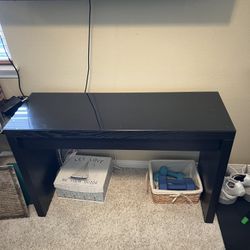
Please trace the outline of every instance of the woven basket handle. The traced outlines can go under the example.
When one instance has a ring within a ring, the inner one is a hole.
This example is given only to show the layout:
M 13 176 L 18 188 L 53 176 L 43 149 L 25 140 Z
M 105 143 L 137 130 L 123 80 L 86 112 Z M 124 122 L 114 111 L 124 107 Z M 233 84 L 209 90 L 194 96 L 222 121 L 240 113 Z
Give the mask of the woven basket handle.
M 147 171 L 146 174 L 145 179 L 146 191 L 148 194 L 149 190 L 149 171 Z

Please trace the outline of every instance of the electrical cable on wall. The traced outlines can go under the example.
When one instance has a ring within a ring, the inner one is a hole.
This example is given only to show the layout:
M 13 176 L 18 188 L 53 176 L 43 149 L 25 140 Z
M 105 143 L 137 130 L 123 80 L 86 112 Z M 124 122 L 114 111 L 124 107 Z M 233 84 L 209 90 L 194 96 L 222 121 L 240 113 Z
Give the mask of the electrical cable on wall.
M 18 78 L 18 87 L 20 92 L 22 96 L 22 97 L 26 97 L 23 92 L 21 86 L 21 82 L 19 72 L 11 58 L 9 56 L 6 48 L 3 41 L 2 37 L 0 35 L 0 39 L 3 46 L 4 51 L 8 59 L 8 60 L 15 70 L 16 73 Z
M 91 0 L 88 0 L 88 8 L 89 6 L 88 11 L 88 41 L 87 48 L 88 46 L 87 51 L 87 72 L 86 77 L 85 88 L 84 93 L 86 93 L 88 88 L 89 82 L 90 65 L 90 59 L 91 43 L 91 17 L 92 11 Z
M 89 83 L 90 65 L 90 61 L 91 43 L 91 19 L 92 9 L 91 0 L 89 0 L 88 3 L 89 3 L 88 6 L 88 35 L 87 52 L 87 72 L 86 77 L 85 88 L 84 93 L 86 93 L 90 103 L 92 107 L 98 124 L 99 128 L 101 128 L 101 123 L 98 117 L 97 111 L 94 104 L 93 103 L 91 99 L 91 98 L 87 92 L 88 87 Z

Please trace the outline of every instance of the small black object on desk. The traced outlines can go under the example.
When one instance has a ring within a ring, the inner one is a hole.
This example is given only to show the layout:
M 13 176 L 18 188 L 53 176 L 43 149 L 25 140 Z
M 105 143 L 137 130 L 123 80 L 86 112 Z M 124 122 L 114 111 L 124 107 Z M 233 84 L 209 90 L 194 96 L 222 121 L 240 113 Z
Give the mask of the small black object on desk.
M 186 93 L 46 93 L 34 93 L 29 97 L 29 101 L 20 107 L 4 129 L 14 155 L 26 182 L 32 199 L 39 216 L 45 216 L 54 192 L 53 182 L 59 168 L 56 152 L 58 148 L 107 149 L 134 150 L 161 150 L 200 151 L 199 164 L 199 169 L 204 189 L 201 199 L 203 214 L 205 222 L 213 222 L 219 195 L 235 135 L 235 129 L 218 92 L 188 92 Z
M 0 112 L 5 115 L 8 116 L 12 116 L 15 112 L 22 104 L 22 100 L 19 98 L 15 96 L 12 96 L 11 98 L 5 101 L 4 102 L 0 107 Z

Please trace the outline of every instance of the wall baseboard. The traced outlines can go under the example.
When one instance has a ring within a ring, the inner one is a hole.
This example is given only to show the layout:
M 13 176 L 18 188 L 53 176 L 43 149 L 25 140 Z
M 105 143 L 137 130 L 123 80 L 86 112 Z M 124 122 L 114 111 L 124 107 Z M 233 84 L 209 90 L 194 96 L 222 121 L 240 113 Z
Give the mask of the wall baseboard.
M 137 168 L 144 169 L 148 168 L 148 163 L 150 162 L 146 161 L 130 160 L 117 160 L 113 162 L 115 163 L 115 165 L 119 166 L 117 167 L 126 168 Z
M 118 167 L 125 168 L 137 168 L 144 169 L 148 168 L 149 162 L 150 161 L 133 160 L 115 160 L 113 161 Z M 228 165 L 237 168 L 235 169 L 240 169 L 245 166 L 248 166 L 250 169 L 250 165 L 244 164 L 235 164 L 229 163 Z

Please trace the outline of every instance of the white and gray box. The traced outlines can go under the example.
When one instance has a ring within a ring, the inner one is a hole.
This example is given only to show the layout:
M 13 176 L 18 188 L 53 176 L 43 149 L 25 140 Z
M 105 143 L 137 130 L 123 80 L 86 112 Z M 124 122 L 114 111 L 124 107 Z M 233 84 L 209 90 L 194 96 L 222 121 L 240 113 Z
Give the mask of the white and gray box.
M 82 155 L 76 155 L 69 158 L 62 167 L 57 176 L 54 182 L 54 187 L 55 185 L 57 195 L 61 197 L 77 199 L 84 200 L 104 202 L 108 186 L 112 171 L 111 163 L 112 159 L 109 157 L 105 157 Z M 85 176 L 88 178 L 75 178 L 80 175 Z

